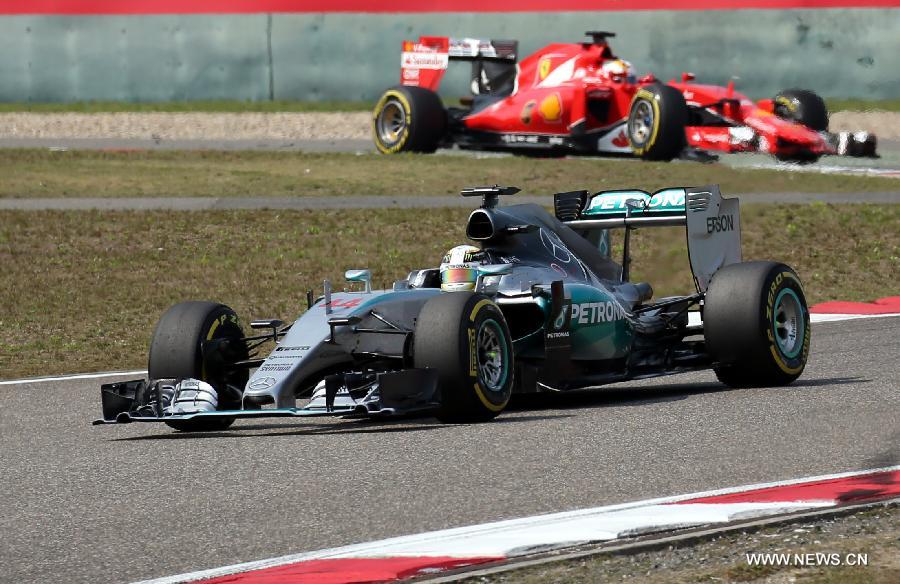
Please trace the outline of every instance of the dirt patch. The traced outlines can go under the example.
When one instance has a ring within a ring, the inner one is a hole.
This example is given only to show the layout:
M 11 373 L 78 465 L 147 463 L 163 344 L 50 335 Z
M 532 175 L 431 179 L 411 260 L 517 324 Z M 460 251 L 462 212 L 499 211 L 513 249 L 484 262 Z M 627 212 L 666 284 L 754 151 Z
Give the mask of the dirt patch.
M 0 138 L 103 138 L 136 139 L 187 140 L 195 139 L 224 140 L 269 139 L 278 140 L 305 139 L 369 139 L 371 134 L 370 125 L 371 115 L 367 112 L 243 113 L 189 113 L 135 112 L 87 114 L 83 113 L 0 113 Z
M 874 133 L 879 139 L 900 140 L 900 112 L 878 112 L 841 111 L 833 113 L 830 117 L 830 130 L 834 132 L 843 131 L 865 131 Z

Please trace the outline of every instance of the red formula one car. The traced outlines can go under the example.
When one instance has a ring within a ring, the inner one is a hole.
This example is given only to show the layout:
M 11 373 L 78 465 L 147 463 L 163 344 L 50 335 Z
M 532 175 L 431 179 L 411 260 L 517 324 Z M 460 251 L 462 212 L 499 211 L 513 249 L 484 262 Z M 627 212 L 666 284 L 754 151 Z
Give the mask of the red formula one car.
M 429 152 L 455 144 L 462 148 L 489 150 L 556 151 L 585 154 L 623 154 L 664 161 L 679 157 L 712 158 L 705 151 L 769 153 L 784 161 L 811 162 L 823 155 L 875 156 L 875 136 L 865 132 L 829 133 L 827 108 L 820 97 L 807 90 L 789 90 L 756 102 L 735 91 L 732 83 L 725 87 L 692 83 L 694 76 L 684 72 L 680 81 L 661 82 L 651 74 L 636 79 L 630 64 L 614 55 L 609 45 L 610 32 L 589 32 L 590 42 L 551 44 L 517 63 L 517 41 L 507 41 L 421 37 L 418 42 L 404 41 L 401 64 L 401 84 L 384 92 L 374 109 L 374 143 L 382 153 Z M 462 107 L 445 107 L 436 91 L 451 60 L 472 62 L 471 96 L 460 99 Z

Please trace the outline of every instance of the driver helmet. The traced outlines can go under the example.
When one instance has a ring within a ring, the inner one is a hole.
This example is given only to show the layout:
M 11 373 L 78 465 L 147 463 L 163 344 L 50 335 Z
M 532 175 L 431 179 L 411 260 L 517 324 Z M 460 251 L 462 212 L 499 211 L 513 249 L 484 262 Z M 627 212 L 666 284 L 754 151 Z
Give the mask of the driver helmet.
M 602 70 L 611 81 L 626 81 L 633 82 L 634 79 L 633 66 L 627 61 L 617 58 L 606 61 L 602 66 Z
M 443 257 L 440 267 L 441 289 L 448 292 L 463 291 L 471 291 L 475 289 L 476 284 L 479 273 L 478 267 L 484 263 L 485 253 L 477 247 L 470 245 L 459 245 L 448 251 Z

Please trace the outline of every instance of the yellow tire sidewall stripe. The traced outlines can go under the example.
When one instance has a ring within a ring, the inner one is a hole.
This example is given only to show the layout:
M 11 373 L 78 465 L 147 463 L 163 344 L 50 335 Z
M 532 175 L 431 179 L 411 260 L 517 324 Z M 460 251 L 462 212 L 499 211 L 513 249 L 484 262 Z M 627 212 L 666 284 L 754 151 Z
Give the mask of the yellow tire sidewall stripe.
M 372 122 L 372 127 L 375 145 L 380 152 L 384 154 L 391 154 L 399 152 L 408 140 L 411 117 L 411 107 L 409 102 L 405 95 L 396 90 L 387 90 L 383 95 L 374 108 Z M 379 115 L 386 104 L 392 98 L 397 99 L 403 107 L 406 117 L 406 123 L 402 134 L 399 140 L 395 145 L 388 147 L 382 144 L 379 138 L 377 128 L 377 120 Z
M 629 141 L 635 154 L 642 155 L 653 146 L 657 138 L 660 124 L 659 106 L 656 95 L 651 92 L 644 89 L 640 89 L 635 93 L 632 104 L 639 99 L 643 99 L 652 105 L 654 116 L 653 126 L 650 138 L 642 147 L 635 147 L 631 141 L 629 133 Z
M 776 347 L 774 337 L 769 329 L 767 333 L 770 342 L 770 351 L 778 367 L 784 372 L 790 375 L 794 375 L 800 373 L 804 368 L 806 360 L 808 356 L 811 334 L 809 321 L 807 313 L 804 323 L 804 344 L 800 356 L 800 364 L 796 367 L 790 367 L 785 361 Z M 789 279 L 795 282 L 801 294 L 805 297 L 801 282 L 794 272 L 787 271 L 779 273 L 783 280 Z M 767 306 L 767 320 L 771 317 L 769 308 Z
M 505 407 L 509 400 L 509 396 L 500 404 L 496 404 L 490 401 L 485 394 L 483 389 L 480 384 L 476 381 L 473 385 L 476 395 L 484 406 L 491 411 L 496 412 L 502 411 Z M 486 306 L 493 303 L 487 299 L 482 299 L 475 304 L 469 316 L 469 320 L 474 323 L 478 313 Z

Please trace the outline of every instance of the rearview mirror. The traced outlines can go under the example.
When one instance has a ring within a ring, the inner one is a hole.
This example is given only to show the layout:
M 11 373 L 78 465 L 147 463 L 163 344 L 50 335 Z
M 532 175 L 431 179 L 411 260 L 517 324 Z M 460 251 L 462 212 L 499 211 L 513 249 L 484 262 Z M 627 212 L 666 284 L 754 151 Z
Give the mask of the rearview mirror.
M 345 271 L 345 279 L 349 282 L 362 282 L 364 285 L 364 292 L 368 293 L 371 292 L 371 280 L 372 278 L 370 270 L 366 269 L 355 269 Z

